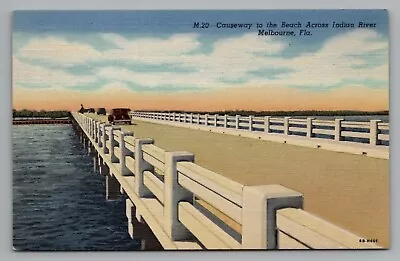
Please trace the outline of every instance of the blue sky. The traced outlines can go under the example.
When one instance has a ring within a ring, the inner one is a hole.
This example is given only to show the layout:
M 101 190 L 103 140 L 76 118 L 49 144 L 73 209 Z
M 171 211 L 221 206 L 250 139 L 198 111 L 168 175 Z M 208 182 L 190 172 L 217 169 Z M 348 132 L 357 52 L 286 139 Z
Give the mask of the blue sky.
M 386 10 L 285 10 L 205 11 L 16 11 L 13 15 L 13 46 L 14 88 L 37 89 L 57 88 L 78 90 L 84 92 L 96 91 L 106 86 L 119 86 L 137 92 L 164 92 L 199 91 L 213 89 L 226 89 L 246 86 L 271 85 L 293 88 L 314 92 L 319 92 L 353 86 L 388 89 L 388 20 Z M 279 31 L 281 22 L 294 23 L 300 21 L 304 26 L 309 20 L 313 23 L 354 23 L 356 28 L 314 28 L 311 36 L 279 37 L 257 35 L 256 23 L 277 22 Z M 252 29 L 221 29 L 214 26 L 217 22 L 230 23 L 253 23 Z M 211 26 L 206 29 L 193 29 L 193 22 L 208 22 Z M 375 28 L 357 28 L 359 21 L 377 24 Z

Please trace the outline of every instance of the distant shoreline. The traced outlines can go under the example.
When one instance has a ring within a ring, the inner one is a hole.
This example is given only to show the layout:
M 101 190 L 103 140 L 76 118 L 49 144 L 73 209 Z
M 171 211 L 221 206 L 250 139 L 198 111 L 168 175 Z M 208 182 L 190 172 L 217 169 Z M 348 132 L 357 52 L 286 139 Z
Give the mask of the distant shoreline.
M 14 108 L 13 113 L 13 118 L 52 118 L 50 119 L 59 118 L 65 118 L 70 116 L 70 112 L 65 110 L 61 110 L 47 111 L 43 110 L 39 111 L 33 110 L 25 110 L 27 109 L 21 110 L 15 110 Z

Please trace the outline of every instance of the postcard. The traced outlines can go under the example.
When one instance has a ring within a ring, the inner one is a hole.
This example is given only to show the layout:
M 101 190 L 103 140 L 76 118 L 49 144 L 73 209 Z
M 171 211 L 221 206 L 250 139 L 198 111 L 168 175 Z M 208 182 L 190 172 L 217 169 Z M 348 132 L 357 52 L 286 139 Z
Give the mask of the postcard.
M 78 11 L 14 11 L 13 16 L 12 52 L 13 128 L 13 248 L 17 251 L 88 251 L 237 250 L 386 249 L 390 248 L 389 95 L 389 43 L 387 10 L 355 10 L 208 10 Z

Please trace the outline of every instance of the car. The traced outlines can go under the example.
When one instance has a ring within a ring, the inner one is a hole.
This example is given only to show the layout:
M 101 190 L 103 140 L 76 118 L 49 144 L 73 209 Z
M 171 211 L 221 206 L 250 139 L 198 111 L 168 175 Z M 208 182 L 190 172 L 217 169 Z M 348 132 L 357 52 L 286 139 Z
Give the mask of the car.
M 106 115 L 106 109 L 104 108 L 98 108 L 97 113 L 99 115 Z
M 108 116 L 108 120 L 110 124 L 123 123 L 132 124 L 131 118 L 129 114 L 129 113 L 131 110 L 127 108 L 113 108 Z
M 93 108 L 89 108 L 88 111 L 90 113 L 95 113 L 95 109 Z

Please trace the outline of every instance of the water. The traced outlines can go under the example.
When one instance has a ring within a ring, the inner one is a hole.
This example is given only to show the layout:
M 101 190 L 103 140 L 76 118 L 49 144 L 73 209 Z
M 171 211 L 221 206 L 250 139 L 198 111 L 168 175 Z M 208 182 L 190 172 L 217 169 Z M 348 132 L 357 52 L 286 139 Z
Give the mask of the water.
M 110 201 L 105 200 L 105 190 L 104 177 L 93 171 L 93 163 L 89 156 L 85 154 L 82 146 L 70 125 L 21 125 L 13 127 L 13 247 L 18 250 L 135 250 L 139 247 L 136 242 L 130 238 L 127 232 L 127 223 L 124 200 Z

